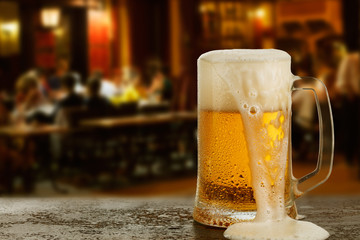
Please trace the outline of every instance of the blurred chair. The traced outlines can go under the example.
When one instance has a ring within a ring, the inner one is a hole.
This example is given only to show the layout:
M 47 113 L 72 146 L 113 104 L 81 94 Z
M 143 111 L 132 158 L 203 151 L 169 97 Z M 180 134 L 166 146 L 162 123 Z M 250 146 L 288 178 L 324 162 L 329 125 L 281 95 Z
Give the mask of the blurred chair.
M 174 162 L 178 164 L 187 172 L 190 170 L 190 173 L 196 172 L 197 168 L 197 154 L 198 156 L 197 147 L 197 120 L 188 119 L 181 121 L 177 131 L 179 142 L 179 144 L 182 148 L 180 152 L 179 159 L 175 159 Z
M 107 171 L 112 168 L 114 156 L 113 149 L 118 144 L 114 144 L 114 139 L 116 136 L 111 132 L 100 129 L 82 127 L 81 122 L 85 120 L 104 118 L 112 115 L 112 110 L 106 109 L 90 109 L 86 107 L 76 107 L 74 108 L 63 108 L 60 117 L 62 118 L 61 122 L 67 126 L 70 130 L 68 133 L 58 136 L 59 154 L 58 160 L 60 174 L 66 172 L 73 172 L 69 175 L 83 175 L 83 177 L 90 176 L 95 180 L 97 175 L 103 171 Z
M 147 173 L 147 177 L 152 177 L 156 175 L 164 175 L 169 172 L 170 166 L 171 153 L 172 153 L 174 148 L 173 133 L 173 126 L 171 122 L 162 122 L 146 125 L 142 125 L 137 128 L 136 146 L 137 146 L 135 154 L 137 155 L 138 162 L 137 167 L 145 166 Z M 159 103 L 149 104 L 143 105 L 139 107 L 139 114 L 147 115 L 150 119 L 154 114 L 170 113 L 170 104 L 166 102 L 164 103 Z

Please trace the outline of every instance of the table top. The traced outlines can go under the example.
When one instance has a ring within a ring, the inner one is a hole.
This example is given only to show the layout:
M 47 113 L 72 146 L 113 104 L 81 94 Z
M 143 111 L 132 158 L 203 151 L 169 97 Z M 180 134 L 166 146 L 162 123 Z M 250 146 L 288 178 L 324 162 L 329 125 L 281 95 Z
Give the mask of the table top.
M 57 125 L 51 125 L 31 126 L 27 125 L 19 126 L 12 125 L 10 126 L 6 126 L 0 127 L 0 136 L 19 137 L 24 137 L 38 135 L 45 135 L 53 133 L 57 133 L 66 132 L 68 129 L 66 127 L 62 127 Z
M 114 127 L 143 125 L 154 124 L 164 123 L 173 121 L 188 120 L 197 120 L 197 112 L 170 112 L 168 113 L 144 114 L 132 116 L 124 117 L 115 117 L 103 118 L 86 120 L 80 121 L 80 125 L 84 127 Z
M 0 239 L 125 239 L 187 239 L 205 240 L 218 239 L 223 239 L 224 229 L 207 227 L 193 221 L 192 213 L 194 198 L 190 197 L 159 199 L 94 198 L 55 198 L 39 199 L 17 198 L 0 198 Z M 306 216 L 304 220 L 312 222 L 326 229 L 331 235 L 329 240 L 353 240 L 360 239 L 360 195 L 349 197 L 305 197 L 297 202 L 299 213 Z
M 79 124 L 83 127 L 116 127 L 120 126 L 141 125 L 163 123 L 180 120 L 189 120 L 193 121 L 197 119 L 197 112 L 170 112 L 168 113 L 163 113 L 142 115 L 138 115 L 126 117 L 114 117 L 85 120 Z M 45 135 L 53 133 L 63 133 L 69 131 L 69 129 L 65 127 L 56 125 L 44 125 L 36 126 L 24 125 L 20 126 L 13 125 L 7 126 L 0 127 L 0 136 L 17 137 L 25 137 L 41 135 Z

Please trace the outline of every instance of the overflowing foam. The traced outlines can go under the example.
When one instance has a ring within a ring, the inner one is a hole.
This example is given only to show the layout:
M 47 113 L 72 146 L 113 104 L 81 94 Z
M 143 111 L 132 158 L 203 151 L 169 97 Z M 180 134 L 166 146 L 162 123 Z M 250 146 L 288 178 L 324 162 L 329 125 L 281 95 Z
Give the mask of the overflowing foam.
M 292 240 L 296 239 L 303 240 L 323 240 L 329 237 L 329 233 L 325 230 L 318 226 L 314 224 L 309 222 L 299 221 L 286 217 L 283 221 L 269 222 L 243 222 L 245 223 L 231 225 L 225 232 L 224 236 L 232 240 L 270 240 L 274 239 L 279 240 Z
M 198 60 L 198 85 L 199 83 L 198 100 L 199 108 L 207 110 L 224 111 L 238 111 L 239 107 L 248 106 L 254 110 L 273 111 L 285 109 L 289 106 L 290 90 L 292 83 L 292 75 L 290 69 L 290 56 L 285 52 L 273 49 L 266 50 L 220 50 L 208 52 L 200 56 Z
M 251 180 L 257 207 L 257 213 L 253 222 L 245 222 L 232 225 L 226 230 L 224 236 L 234 240 L 271 239 L 285 240 L 296 239 L 305 239 L 321 240 L 326 239 L 329 235 L 326 231 L 311 223 L 297 221 L 287 217 L 285 207 L 285 173 L 287 166 L 289 138 L 291 98 L 291 88 L 293 76 L 290 70 L 290 55 L 280 50 L 268 49 L 270 50 L 224 50 L 208 52 L 200 56 L 198 60 L 199 107 L 201 110 L 228 111 L 240 112 L 242 117 L 250 161 Z

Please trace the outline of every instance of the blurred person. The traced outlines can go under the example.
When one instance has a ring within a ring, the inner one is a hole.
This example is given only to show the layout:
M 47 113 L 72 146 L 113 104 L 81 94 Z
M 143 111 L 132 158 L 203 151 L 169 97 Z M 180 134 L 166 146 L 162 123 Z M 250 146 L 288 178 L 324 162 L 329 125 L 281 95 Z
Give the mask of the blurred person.
M 66 125 L 67 123 L 66 114 L 64 113 L 64 109 L 74 108 L 84 106 L 84 100 L 82 96 L 76 93 L 75 89 L 76 83 L 76 77 L 72 74 L 66 74 L 62 79 L 62 90 L 64 91 L 65 95 L 63 98 L 58 101 L 54 114 L 55 123 L 59 125 Z
M 170 102 L 172 99 L 172 93 L 173 95 L 172 88 L 172 84 L 170 80 L 165 73 L 165 70 L 158 69 L 154 74 L 152 78 L 151 84 L 148 90 L 148 94 L 150 99 L 157 102 L 166 101 Z
M 61 94 L 61 89 L 62 85 L 61 83 L 62 79 L 69 71 L 69 61 L 65 59 L 59 59 L 56 67 L 54 75 L 52 76 L 48 79 L 48 84 L 50 91 L 50 98 L 54 99 L 58 99 L 60 94 Z
M 123 92 L 120 96 L 119 100 L 121 101 L 119 102 L 138 102 L 136 101 L 140 100 L 140 94 L 137 88 L 137 81 L 132 79 L 133 80 L 128 80 L 125 84 Z
M 147 97 L 147 89 L 143 80 L 143 78 L 139 70 L 134 70 L 132 76 L 133 80 L 133 84 L 135 88 L 139 95 L 139 98 L 142 99 L 146 99 Z
M 5 90 L 1 91 L 0 92 L 0 98 L 4 106 L 8 112 L 9 114 L 14 108 L 14 96 L 13 96 L 8 92 Z
M 60 126 L 67 127 L 71 126 L 71 117 L 67 111 L 70 109 L 75 109 L 79 108 L 85 105 L 84 98 L 80 94 L 76 93 L 76 81 L 77 83 L 76 75 L 68 73 L 61 79 L 62 84 L 62 88 L 66 95 L 57 103 L 56 109 L 54 114 L 54 118 L 55 124 Z M 63 135 L 54 133 L 50 137 L 50 151 L 55 162 L 59 162 L 63 152 Z
M 116 86 L 113 82 L 109 80 L 104 78 L 103 74 L 100 70 L 96 70 L 91 74 L 90 78 L 93 79 L 99 79 L 101 84 L 100 85 L 100 95 L 109 99 L 116 95 L 118 92 L 118 90 Z
M 196 71 L 188 68 L 183 67 L 181 73 L 179 77 L 174 83 L 176 84 L 173 89 L 175 89 L 173 99 L 174 99 L 173 103 L 173 107 L 174 109 L 183 111 L 188 110 L 192 111 L 196 109 L 197 107 L 197 90 L 193 83 L 197 81 L 194 81 L 194 76 L 191 72 Z
M 75 89 L 76 83 L 76 77 L 72 74 L 66 74 L 62 79 L 62 88 L 65 93 L 65 96 L 61 99 L 59 100 L 58 105 L 57 103 L 58 108 L 66 108 L 83 106 L 84 102 L 84 100 L 82 96 L 76 93 Z
M 27 120 L 32 117 L 32 116 L 36 111 L 39 107 L 45 103 L 44 98 L 43 98 L 38 86 L 38 81 L 35 75 L 31 74 L 25 74 L 19 78 L 16 83 L 16 91 L 15 104 L 15 108 L 11 115 L 12 122 L 17 124 L 21 124 L 26 123 Z
M 85 95 L 86 89 L 82 83 L 81 81 L 81 77 L 79 73 L 75 72 L 71 72 L 68 74 L 72 74 L 75 79 L 75 85 L 74 89 L 75 93 L 76 93 L 80 95 Z
M 122 91 L 120 95 L 117 95 L 111 98 L 111 102 L 115 105 L 116 105 L 127 102 L 137 102 L 143 97 L 147 94 L 145 94 L 146 91 L 143 86 L 142 83 L 141 78 L 141 74 L 135 69 L 128 69 L 125 71 L 123 71 L 122 82 Z
M 27 73 L 34 75 L 34 77 L 36 77 L 38 83 L 38 87 L 40 92 L 44 98 L 49 98 L 50 88 L 48 84 L 47 77 L 45 70 L 40 68 L 38 68 L 36 69 L 31 70 Z
M 360 67 L 359 52 L 349 52 L 343 59 L 340 64 L 338 72 L 338 76 L 336 84 L 336 88 L 337 88 L 339 93 L 349 99 L 354 99 L 358 97 L 360 92 L 360 83 L 359 79 L 360 75 Z
M 115 95 L 121 95 L 123 92 L 123 78 L 124 78 L 123 74 L 123 70 L 121 69 L 115 69 L 113 73 L 112 79 L 113 85 L 114 83 L 116 90 L 117 88 Z
M 333 100 L 333 104 L 337 103 L 336 99 L 338 95 L 338 92 L 335 85 L 337 78 L 338 71 L 338 67 L 341 61 L 344 56 L 344 45 L 338 36 L 330 35 L 324 37 L 320 39 L 316 42 L 317 56 L 317 68 L 316 75 L 319 79 L 323 81 L 327 88 L 329 95 L 330 99 Z
M 346 53 L 345 46 L 341 37 L 337 35 L 332 34 L 326 35 L 316 41 L 316 61 L 317 59 L 316 76 L 322 81 L 323 81 L 328 91 L 329 97 L 331 101 L 334 125 L 335 125 L 334 131 L 338 144 L 335 145 L 335 152 L 344 151 L 345 146 L 343 144 L 344 131 L 342 129 L 342 121 L 344 120 L 342 116 L 342 102 L 341 98 L 338 93 L 338 89 L 336 88 L 336 84 L 338 72 L 338 67 L 342 59 Z M 319 98 L 320 102 L 324 99 L 320 99 Z
M 297 74 L 300 76 L 314 76 L 314 61 L 313 56 L 310 51 L 308 42 L 307 41 L 303 41 L 305 42 L 302 42 L 301 47 L 300 59 L 298 63 L 298 70 Z
M 343 137 L 344 148 L 346 160 L 348 165 L 351 166 L 354 164 L 354 158 L 357 153 L 357 158 L 360 166 L 360 160 L 358 149 L 359 141 L 360 101 L 360 57 L 358 51 L 353 51 L 355 52 L 350 52 L 345 56 L 341 62 L 339 67 L 336 81 L 335 86 L 340 97 L 342 106 L 340 114 L 341 118 L 340 126 Z M 359 178 L 360 176 L 360 167 L 359 168 Z
M 76 93 L 76 88 L 75 90 L 77 80 L 75 75 L 70 73 L 66 73 L 61 79 L 61 89 L 58 90 L 64 92 L 64 94 L 60 100 L 56 104 L 55 110 L 53 115 L 54 119 L 54 123 L 59 126 L 65 127 L 69 127 L 69 117 L 66 111 L 69 109 L 80 107 L 84 105 L 84 100 L 82 96 Z M 56 133 L 52 133 L 54 134 L 50 134 L 49 148 L 52 156 L 53 162 L 59 164 L 59 162 L 63 152 L 63 135 Z
M 297 67 L 297 74 L 301 76 L 310 76 L 315 75 L 326 85 L 328 92 L 333 104 L 333 111 L 336 112 L 336 108 L 334 108 L 335 98 L 334 85 L 336 78 L 336 68 L 339 61 L 336 45 L 338 39 L 333 36 L 326 36 L 316 41 L 316 54 L 314 60 L 309 51 L 308 50 L 308 44 L 303 45 L 301 54 L 304 60 L 299 60 Z M 306 159 L 309 152 L 318 150 L 311 147 L 317 142 L 318 130 L 318 125 L 316 115 L 315 99 L 311 91 L 295 91 L 292 98 L 293 100 L 293 138 L 295 158 Z M 320 82 L 316 82 L 314 87 L 318 93 L 323 90 Z M 325 99 L 320 97 L 319 100 L 320 105 L 327 104 Z M 304 82 L 300 82 L 300 86 L 307 81 L 312 85 L 312 79 L 305 79 Z M 315 62 L 316 64 L 316 73 L 313 72 Z M 334 119 L 336 123 L 336 117 L 334 114 Z M 322 93 L 318 96 L 324 96 Z
M 90 109 L 104 110 L 108 110 L 112 107 L 111 106 L 110 102 L 104 97 L 100 94 L 101 82 L 102 81 L 98 78 L 91 78 L 93 79 L 89 79 L 87 87 L 88 97 L 86 100 L 86 106 Z

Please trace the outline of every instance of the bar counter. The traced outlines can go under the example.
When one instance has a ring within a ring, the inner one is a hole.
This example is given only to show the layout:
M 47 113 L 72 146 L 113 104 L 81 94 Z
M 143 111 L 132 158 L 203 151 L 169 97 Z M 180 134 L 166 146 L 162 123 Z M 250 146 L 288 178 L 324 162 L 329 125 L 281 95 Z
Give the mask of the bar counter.
M 0 239 L 122 239 L 126 240 L 131 239 L 184 239 L 188 240 L 193 239 L 224 239 L 222 235 L 224 229 L 213 228 L 204 226 L 193 221 L 192 212 L 194 198 L 191 196 L 178 198 L 153 198 L 149 199 L 137 198 L 47 198 L 42 199 L 26 198 L 0 198 Z M 304 220 L 312 222 L 326 229 L 331 235 L 330 240 L 353 240 L 360 239 L 360 195 L 358 196 L 306 197 L 297 201 L 299 213 L 306 216 Z

